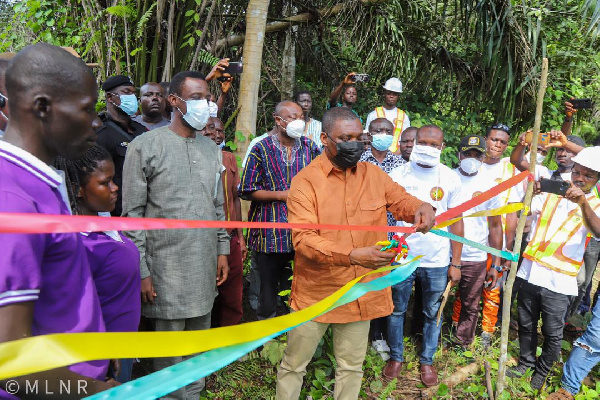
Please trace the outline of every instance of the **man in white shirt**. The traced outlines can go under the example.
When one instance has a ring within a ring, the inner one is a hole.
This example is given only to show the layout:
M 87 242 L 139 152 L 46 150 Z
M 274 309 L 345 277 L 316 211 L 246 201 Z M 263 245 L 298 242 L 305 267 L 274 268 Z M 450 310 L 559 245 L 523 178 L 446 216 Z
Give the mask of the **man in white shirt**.
M 383 87 L 384 91 L 383 97 L 384 103 L 382 107 L 378 107 L 368 114 L 365 127 L 367 131 L 371 122 L 378 118 L 386 118 L 394 125 L 395 129 L 398 133 L 397 140 L 399 139 L 399 135 L 407 128 L 410 127 L 410 120 L 406 112 L 397 107 L 397 103 L 399 98 L 399 94 L 403 92 L 402 82 L 397 78 L 393 77 L 393 78 L 388 79 Z
M 458 345 L 465 347 L 470 345 L 473 341 L 477 324 L 480 300 L 485 281 L 491 287 L 495 287 L 498 277 L 498 273 L 502 271 L 501 258 L 497 256 L 489 257 L 491 264 L 491 268 L 487 269 L 488 255 L 485 251 L 464 244 L 462 251 L 462 262 L 461 275 L 453 319 L 457 321 L 456 340 Z M 459 149 L 458 157 L 460 161 L 459 167 L 454 170 L 460 179 L 463 196 L 469 199 L 473 198 L 497 185 L 480 172 L 485 152 L 485 139 L 480 136 L 467 136 L 462 138 Z M 464 223 L 464 229 L 465 237 L 480 244 L 492 247 L 501 250 L 503 233 L 500 215 L 485 217 L 465 218 Z M 496 196 L 469 210 L 469 213 L 492 210 L 501 207 L 499 196 Z
M 538 215 L 538 220 L 534 234 L 524 253 L 524 259 L 516 278 L 520 281 L 518 300 L 520 357 L 518 365 L 509 371 L 511 376 L 520 376 L 526 372 L 528 368 L 534 369 L 531 385 L 534 390 L 541 389 L 554 362 L 559 358 L 564 325 L 564 318 L 570 303 L 569 296 L 574 296 L 578 293 L 577 274 L 582 264 L 588 233 L 600 238 L 600 201 L 591 191 L 600 176 L 600 146 L 582 150 L 577 156 L 573 157 L 574 165 L 571 172 L 572 183 L 564 197 L 546 192 L 534 197 L 531 206 L 531 212 Z M 536 359 L 536 351 L 538 344 L 538 322 L 541 315 L 542 321 L 542 332 L 545 337 L 541 355 Z
M 423 333 L 423 348 L 420 358 L 421 381 L 427 386 L 437 385 L 437 372 L 433 365 L 433 357 L 437 348 L 441 327 L 436 322 L 437 313 L 441 304 L 441 298 L 449 278 L 456 285 L 460 279 L 462 244 L 431 233 L 414 233 L 407 237 L 411 255 L 423 255 L 420 261 L 420 267 L 407 279 L 392 288 L 394 311 L 388 318 L 388 341 L 391 351 L 390 358 L 383 371 L 384 378 L 392 379 L 398 376 L 402 368 L 404 332 L 403 327 L 408 301 L 412 291 L 413 282 L 417 279 L 421 281 L 424 320 Z M 451 169 L 439 163 L 444 140 L 443 130 L 434 125 L 426 125 L 418 130 L 409 162 L 392 171 L 390 175 L 393 180 L 403 186 L 407 192 L 423 201 L 431 203 L 436 209 L 437 215 L 464 202 L 459 178 Z M 463 236 L 464 224 L 462 219 L 449 227 L 452 233 Z M 454 256 L 450 262 L 450 247 Z M 409 226 L 400 221 L 400 226 Z

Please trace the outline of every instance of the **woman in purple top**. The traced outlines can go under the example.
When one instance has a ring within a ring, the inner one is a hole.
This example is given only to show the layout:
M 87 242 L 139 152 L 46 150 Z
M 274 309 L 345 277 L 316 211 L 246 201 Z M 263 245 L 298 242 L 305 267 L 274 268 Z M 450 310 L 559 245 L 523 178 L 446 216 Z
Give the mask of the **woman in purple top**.
M 107 231 L 105 232 L 81 232 L 82 239 L 87 255 L 98 295 L 107 332 L 120 332 L 137 331 L 140 319 L 141 301 L 140 254 L 135 244 L 120 232 Z M 90 148 L 84 157 L 74 162 L 61 158 L 57 159 L 57 166 L 65 172 L 66 185 L 73 214 L 84 215 L 108 215 L 116 206 L 118 186 L 112 181 L 116 169 L 110 155 L 104 148 L 96 145 Z M 131 359 L 121 360 L 121 371 L 112 371 L 119 382 L 130 381 L 133 363 Z

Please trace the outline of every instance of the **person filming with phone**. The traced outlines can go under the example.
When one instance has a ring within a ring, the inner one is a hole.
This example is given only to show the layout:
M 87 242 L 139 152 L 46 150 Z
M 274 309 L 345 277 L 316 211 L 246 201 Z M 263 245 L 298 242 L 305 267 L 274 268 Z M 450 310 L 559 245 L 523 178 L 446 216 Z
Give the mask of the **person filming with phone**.
M 521 376 L 529 369 L 534 370 L 531 381 L 531 387 L 535 390 L 541 390 L 554 362 L 559 358 L 564 325 L 564 318 L 570 304 L 569 296 L 578 296 L 577 274 L 583 263 L 583 258 L 589 232 L 593 237 L 600 237 L 600 201 L 592 191 L 600 177 L 600 147 L 592 147 L 584 149 L 572 158 L 571 182 L 555 181 L 541 185 L 542 193 L 535 196 L 531 204 L 531 213 L 537 216 L 537 223 L 531 239 L 523 254 L 524 260 L 517 274 L 519 283 L 518 302 L 518 312 L 520 356 L 518 365 L 509 370 L 509 376 Z M 541 316 L 544 341 L 541 354 L 536 360 L 536 350 L 538 346 L 538 322 Z
M 363 120 L 353 108 L 358 100 L 357 90 L 355 83 L 360 81 L 360 82 L 368 80 L 368 75 L 362 74 L 357 74 L 353 72 L 347 75 L 344 79 L 332 92 L 326 108 L 329 109 L 335 107 L 345 107 L 349 109 L 360 118 L 362 124 Z M 337 102 L 339 98 L 340 102 Z

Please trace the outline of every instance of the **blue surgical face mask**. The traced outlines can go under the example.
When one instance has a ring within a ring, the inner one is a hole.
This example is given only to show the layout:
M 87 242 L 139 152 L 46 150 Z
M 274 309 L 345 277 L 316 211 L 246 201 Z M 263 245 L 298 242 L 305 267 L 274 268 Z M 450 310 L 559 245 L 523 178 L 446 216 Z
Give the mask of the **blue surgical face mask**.
M 120 100 L 120 104 L 118 107 L 124 112 L 128 115 L 131 116 L 135 115 L 138 110 L 138 101 L 136 95 L 132 94 L 127 94 L 125 95 L 119 95 Z
M 374 134 L 376 135 L 372 135 L 372 140 L 371 144 L 376 150 L 381 151 L 385 151 L 389 149 L 392 144 L 393 140 L 393 136 L 392 135 L 384 134 Z

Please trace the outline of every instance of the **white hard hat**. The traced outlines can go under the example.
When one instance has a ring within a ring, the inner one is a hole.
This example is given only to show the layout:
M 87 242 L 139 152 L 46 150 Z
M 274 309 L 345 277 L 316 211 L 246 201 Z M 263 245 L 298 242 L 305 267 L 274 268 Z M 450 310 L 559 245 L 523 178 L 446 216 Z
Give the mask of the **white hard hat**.
M 594 146 L 585 148 L 579 152 L 576 156 L 572 157 L 572 161 L 590 169 L 597 172 L 600 172 L 600 146 Z
M 394 77 L 393 77 L 389 79 L 388 79 L 383 87 L 386 90 L 398 93 L 402 93 L 403 91 L 403 87 L 402 83 L 398 78 Z

